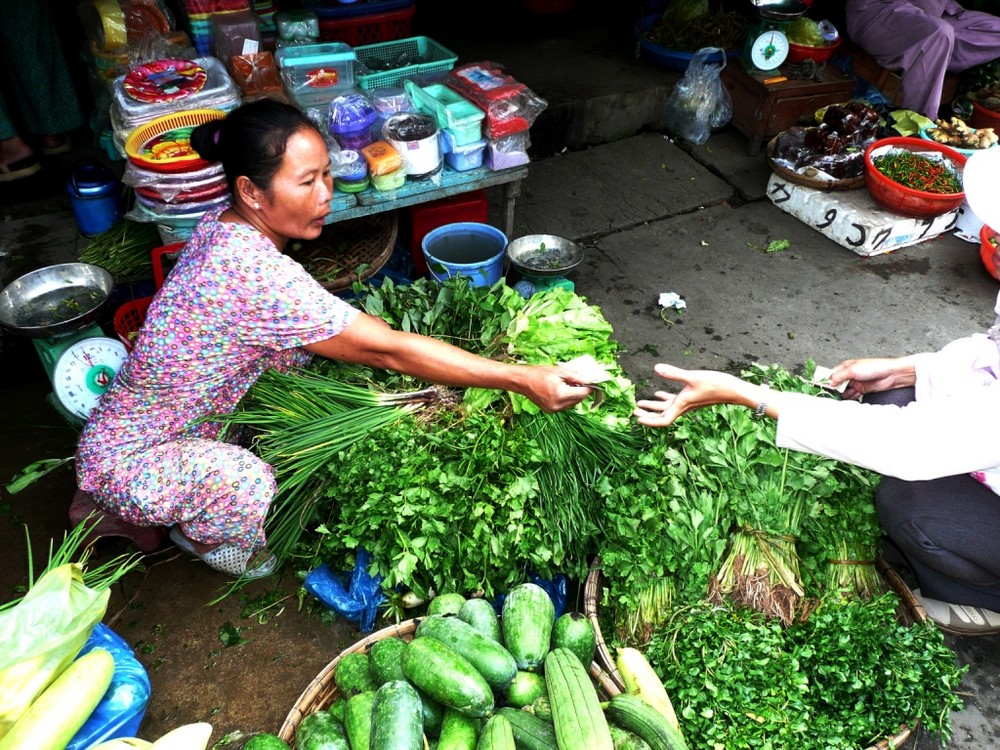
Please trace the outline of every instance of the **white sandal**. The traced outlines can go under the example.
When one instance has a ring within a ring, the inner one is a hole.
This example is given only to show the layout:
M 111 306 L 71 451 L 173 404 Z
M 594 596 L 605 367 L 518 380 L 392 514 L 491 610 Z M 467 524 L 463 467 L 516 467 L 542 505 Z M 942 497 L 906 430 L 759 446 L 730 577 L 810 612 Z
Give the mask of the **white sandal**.
M 265 550 L 246 550 L 233 543 L 224 543 L 208 552 L 199 553 L 177 525 L 171 528 L 169 536 L 176 546 L 191 555 L 201 560 L 214 569 L 236 578 L 256 579 L 270 575 L 276 570 L 278 561 L 275 555 Z M 255 557 L 261 560 L 250 569 L 246 566 Z

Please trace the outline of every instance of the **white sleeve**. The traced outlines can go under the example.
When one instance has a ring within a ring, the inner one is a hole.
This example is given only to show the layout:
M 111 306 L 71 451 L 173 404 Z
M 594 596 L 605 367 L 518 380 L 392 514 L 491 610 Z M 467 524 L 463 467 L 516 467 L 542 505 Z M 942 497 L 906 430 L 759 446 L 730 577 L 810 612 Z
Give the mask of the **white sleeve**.
M 824 456 L 905 480 L 925 480 L 1000 467 L 1000 444 L 996 430 L 1000 422 L 1000 382 L 992 385 L 968 389 L 963 393 L 924 402 L 916 401 L 904 407 L 870 404 L 791 393 L 772 392 L 768 401 L 778 408 L 777 442 L 779 446 Z

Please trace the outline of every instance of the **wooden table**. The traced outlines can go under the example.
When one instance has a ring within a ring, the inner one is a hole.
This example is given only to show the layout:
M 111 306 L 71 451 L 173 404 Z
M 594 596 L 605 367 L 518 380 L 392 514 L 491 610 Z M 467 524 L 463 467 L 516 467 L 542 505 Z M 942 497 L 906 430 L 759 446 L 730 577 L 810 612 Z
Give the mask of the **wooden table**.
M 822 80 L 807 80 L 788 78 L 768 83 L 764 82 L 784 77 L 780 69 L 768 73 L 766 77 L 748 73 L 741 60 L 735 60 L 723 69 L 721 76 L 724 85 L 731 95 L 733 107 L 732 125 L 750 139 L 748 153 L 755 156 L 763 141 L 796 125 L 815 125 L 814 113 L 821 107 L 850 100 L 857 80 L 828 64 L 823 66 Z
M 504 233 L 509 237 L 513 235 L 515 199 L 520 195 L 521 182 L 527 175 L 529 166 L 524 165 L 497 171 L 483 168 L 459 172 L 444 167 L 439 179 L 409 180 L 401 187 L 395 190 L 382 192 L 371 187 L 359 193 L 349 194 L 336 191 L 331 201 L 331 211 L 326 220 L 327 224 L 380 212 L 388 211 L 484 188 L 503 186 L 501 213 Z

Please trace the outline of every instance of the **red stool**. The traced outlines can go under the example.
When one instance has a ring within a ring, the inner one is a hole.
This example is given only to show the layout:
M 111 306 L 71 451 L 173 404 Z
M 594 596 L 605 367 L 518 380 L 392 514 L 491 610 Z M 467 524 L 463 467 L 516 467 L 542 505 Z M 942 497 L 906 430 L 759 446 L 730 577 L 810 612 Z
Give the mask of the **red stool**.
M 69 514 L 71 523 L 76 527 L 94 513 L 88 523 L 92 524 L 97 517 L 99 520 L 84 542 L 88 546 L 94 544 L 99 538 L 115 536 L 126 538 L 133 542 L 142 553 L 154 552 L 164 545 L 167 535 L 164 527 L 139 527 L 131 525 L 99 508 L 89 493 L 78 489 L 71 504 Z

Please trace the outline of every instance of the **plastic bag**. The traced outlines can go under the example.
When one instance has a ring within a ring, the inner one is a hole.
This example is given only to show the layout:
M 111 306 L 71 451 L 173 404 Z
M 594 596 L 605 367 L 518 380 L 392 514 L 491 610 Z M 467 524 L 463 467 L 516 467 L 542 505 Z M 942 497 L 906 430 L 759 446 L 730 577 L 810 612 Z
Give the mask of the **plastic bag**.
M 66 563 L 44 573 L 33 585 L 17 605 L 0 614 L 0 643 L 4 644 L 0 652 L 0 737 L 4 736 L 40 693 L 76 658 L 105 613 L 110 595 L 110 589 L 98 592 L 84 585 L 82 564 Z
M 677 83 L 666 104 L 666 128 L 672 134 L 696 145 L 702 145 L 707 141 L 712 131 L 728 123 L 732 115 L 732 99 L 722 83 L 720 74 L 726 63 L 725 50 L 713 47 L 706 47 L 698 50 L 693 56 L 681 80 Z M 713 55 L 721 58 L 721 62 L 712 62 Z
M 341 577 L 334 573 L 326 564 L 322 564 L 308 573 L 304 582 L 305 589 L 338 614 L 359 625 L 361 631 L 367 633 L 373 630 L 378 607 L 385 598 L 381 586 L 382 576 L 371 576 L 368 572 L 371 556 L 364 550 L 359 548 L 354 568 L 350 575 L 348 586 L 346 588 Z
M 66 750 L 85 750 L 101 742 L 121 737 L 135 737 L 144 716 L 151 692 L 151 687 L 146 670 L 135 657 L 132 648 L 114 631 L 102 623 L 98 623 L 77 658 L 98 647 L 111 652 L 115 662 L 115 669 L 111 684 L 91 715 L 66 746 Z

